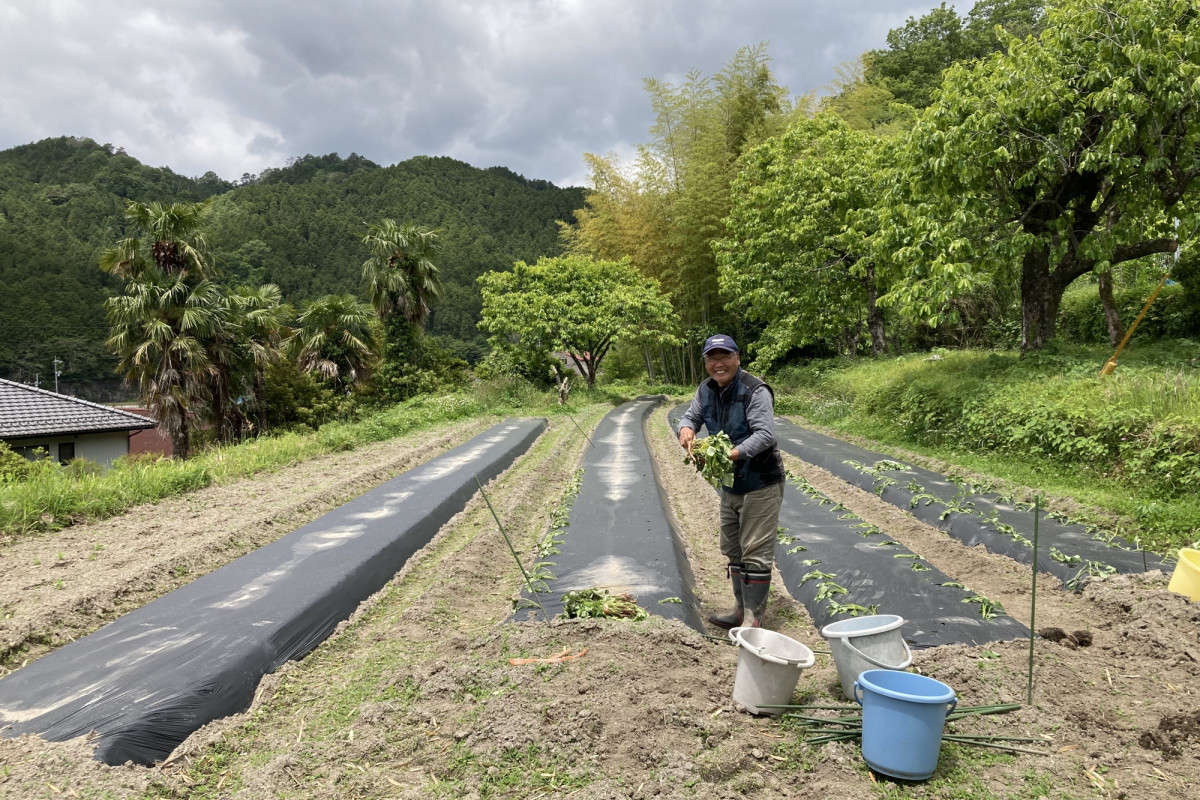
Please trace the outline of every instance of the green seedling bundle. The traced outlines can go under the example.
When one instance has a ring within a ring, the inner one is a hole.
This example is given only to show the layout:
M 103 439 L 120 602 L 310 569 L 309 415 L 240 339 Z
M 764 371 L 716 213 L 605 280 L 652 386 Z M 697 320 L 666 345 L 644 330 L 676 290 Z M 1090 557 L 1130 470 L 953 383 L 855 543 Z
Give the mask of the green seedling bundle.
M 728 436 L 722 432 L 715 435 L 693 440 L 689 453 L 685 458 L 685 463 L 691 463 L 706 481 L 716 488 L 733 486 L 734 465 L 730 454 L 734 447 Z

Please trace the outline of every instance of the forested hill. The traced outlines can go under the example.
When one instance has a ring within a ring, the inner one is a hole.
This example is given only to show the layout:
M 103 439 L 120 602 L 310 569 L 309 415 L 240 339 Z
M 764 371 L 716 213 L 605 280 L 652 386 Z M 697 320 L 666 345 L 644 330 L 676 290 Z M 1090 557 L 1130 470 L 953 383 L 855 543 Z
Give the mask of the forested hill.
M 97 266 L 101 251 L 126 235 L 123 207 L 126 200 L 176 202 L 214 198 L 208 233 L 227 283 L 277 283 L 290 303 L 332 292 L 361 294 L 360 268 L 366 254 L 358 240 L 369 224 L 387 218 L 439 229 L 446 298 L 432 316 L 429 331 L 470 343 L 479 341 L 474 325 L 480 302 L 474 280 L 481 273 L 560 252 L 555 220 L 568 220 L 583 203 L 583 190 L 524 178 L 500 166 L 482 170 L 449 158 L 419 157 L 385 168 L 357 155 L 307 156 L 232 184 L 210 172 L 199 178 L 182 177 L 168 169 L 147 167 L 119 149 L 84 138 L 62 137 L 0 151 L 0 376 L 30 381 L 37 372 L 46 380 L 56 356 L 64 361 L 62 383 L 111 379 L 114 360 L 103 346 L 108 328 L 102 301 L 121 290 L 121 282 L 102 273 Z

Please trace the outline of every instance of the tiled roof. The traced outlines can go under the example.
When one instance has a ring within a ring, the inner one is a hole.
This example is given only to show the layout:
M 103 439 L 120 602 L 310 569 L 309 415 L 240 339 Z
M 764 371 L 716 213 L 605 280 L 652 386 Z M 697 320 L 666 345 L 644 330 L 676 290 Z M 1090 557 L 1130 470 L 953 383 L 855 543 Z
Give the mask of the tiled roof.
M 25 437 L 152 428 L 156 424 L 154 419 L 0 378 L 0 439 L 13 439 Z

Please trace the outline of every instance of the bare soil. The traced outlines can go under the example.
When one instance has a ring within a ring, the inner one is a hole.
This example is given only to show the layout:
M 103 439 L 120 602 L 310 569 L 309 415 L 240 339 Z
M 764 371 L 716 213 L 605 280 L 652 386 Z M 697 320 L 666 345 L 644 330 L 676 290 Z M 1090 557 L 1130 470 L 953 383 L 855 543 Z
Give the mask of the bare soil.
M 796 723 L 748 715 L 731 701 L 738 651 L 674 622 L 573 621 L 507 624 L 521 577 L 485 505 L 477 498 L 324 645 L 265 679 L 250 710 L 205 727 L 156 768 L 109 767 L 92 760 L 85 739 L 52 744 L 33 737 L 0 740 L 0 797 L 209 797 L 259 799 L 282 797 L 563 797 L 586 798 L 714 797 L 1177 798 L 1196 796 L 1200 786 L 1200 606 L 1166 591 L 1162 574 L 1114 577 L 1088 584 L 1080 595 L 1067 594 L 1049 575 L 1039 577 L 1036 628 L 1061 628 L 1060 642 L 1036 639 L 1033 704 L 1026 704 L 1028 641 L 937 648 L 916 654 L 916 668 L 956 688 L 961 706 L 1016 701 L 1021 711 L 954 724 L 959 732 L 1041 737 L 1040 755 L 1007 755 L 945 744 L 937 776 L 927 783 L 900 784 L 872 776 L 854 743 L 801 746 Z M 0 549 L 0 592 L 7 616 L 0 631 L 9 653 L 36 655 L 266 541 L 475 432 L 483 425 L 453 427 L 306 464 Z M 1029 623 L 1029 571 L 1002 557 L 969 547 L 815 468 L 790 459 L 788 467 L 937 566 Z M 488 486 L 489 497 L 521 553 L 532 554 L 586 445 L 569 420 L 556 420 L 526 457 Z M 650 442 L 706 611 L 726 605 L 729 591 L 716 541 L 717 496 L 683 461 L 660 410 L 649 421 Z M 765 624 L 819 650 L 823 645 L 804 608 L 777 588 Z M 842 704 L 832 660 L 822 654 L 797 686 L 797 703 Z M 509 659 L 565 655 L 565 660 L 513 665 Z M 577 420 L 592 426 L 606 409 L 595 408 Z

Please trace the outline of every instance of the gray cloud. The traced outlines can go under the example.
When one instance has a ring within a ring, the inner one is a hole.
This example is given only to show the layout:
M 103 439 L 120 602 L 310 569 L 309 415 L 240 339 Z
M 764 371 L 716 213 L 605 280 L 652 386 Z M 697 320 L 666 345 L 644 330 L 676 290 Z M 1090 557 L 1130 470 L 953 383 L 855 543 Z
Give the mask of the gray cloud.
M 211 169 L 228 179 L 282 164 L 291 156 L 353 151 L 386 165 L 420 154 L 447 155 L 481 166 L 503 165 L 525 175 L 568 185 L 585 179 L 583 152 L 628 154 L 647 138 L 653 115 L 641 83 L 648 77 L 679 83 L 691 67 L 712 76 L 743 46 L 769 40 L 775 73 L 795 95 L 820 90 L 835 77 L 835 66 L 883 44 L 887 30 L 929 10 L 934 0 L 808 0 L 654 0 L 341 0 L 184 0 L 148 5 L 119 0 L 9 0 L 0 10 L 0 149 L 59 135 L 81 135 L 118 145 L 145 162 L 194 176 Z

